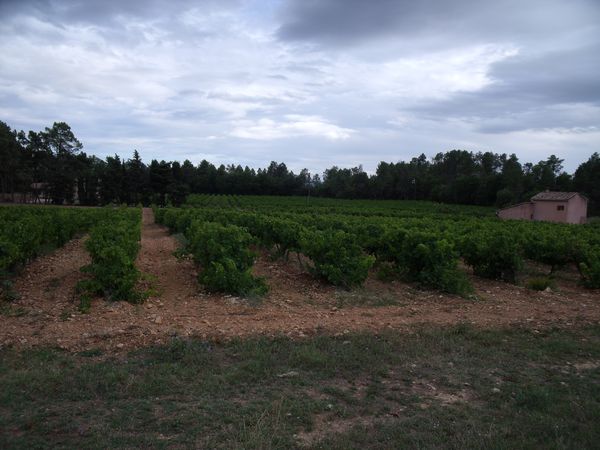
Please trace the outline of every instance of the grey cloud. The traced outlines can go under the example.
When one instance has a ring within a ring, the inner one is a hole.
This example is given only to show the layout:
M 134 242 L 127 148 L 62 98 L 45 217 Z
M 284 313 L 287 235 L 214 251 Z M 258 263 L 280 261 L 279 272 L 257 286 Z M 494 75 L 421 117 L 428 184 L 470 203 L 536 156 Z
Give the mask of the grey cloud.
M 598 0 L 418 0 L 163 0 L 0 0 L 0 46 L 4 64 L 0 64 L 0 118 L 16 128 L 41 129 L 56 120 L 67 120 L 90 153 L 128 155 L 137 147 L 145 158 L 170 158 L 177 154 L 210 156 L 215 163 L 232 162 L 264 167 L 271 160 L 285 160 L 289 167 L 320 170 L 330 165 L 375 167 L 379 160 L 407 159 L 418 153 L 432 154 L 452 148 L 492 148 L 498 151 L 539 152 L 540 160 L 550 151 L 569 156 L 574 163 L 589 157 L 589 150 L 597 147 L 600 133 L 589 132 L 600 123 L 600 21 Z M 261 140 L 232 137 L 232 129 L 241 121 L 254 128 L 268 118 L 275 131 L 290 124 L 290 116 L 321 117 L 324 123 L 353 131 L 348 139 L 330 140 L 306 133 L 280 140 Z M 541 131 L 548 128 L 568 130 L 560 140 Z M 528 129 L 527 140 L 508 132 Z M 504 57 L 518 47 L 516 56 Z M 522 157 L 536 161 L 539 155 Z M 486 77 L 494 81 L 485 87 Z
M 199 1 L 185 0 L 169 0 L 168 5 L 163 1 L 159 0 L 29 0 L 3 0 L 0 4 L 0 12 L 4 18 L 20 14 L 34 15 L 50 22 L 57 23 L 63 22 L 74 23 L 99 24 L 111 22 L 119 16 L 143 18 L 151 18 L 155 20 L 163 19 L 167 16 L 178 13 L 185 9 L 196 8 L 228 7 L 238 2 L 234 0 L 203 0 Z
M 154 38 L 159 42 L 178 41 L 193 45 L 216 36 L 216 31 L 204 29 L 202 24 L 186 23 L 182 18 L 183 14 L 199 8 L 204 16 L 209 16 L 212 12 L 232 9 L 239 4 L 239 0 L 169 0 L 167 4 L 164 0 L 0 0 L 0 26 L 4 26 L 6 34 L 15 34 L 28 37 L 31 41 L 50 42 L 58 42 L 65 37 L 60 34 L 68 27 L 74 25 L 94 28 L 95 32 L 107 42 L 132 47 L 148 40 L 148 32 L 158 31 Z M 49 26 L 40 26 L 24 25 L 20 19 L 32 17 Z
M 413 47 L 415 40 L 419 41 L 418 47 L 464 43 L 474 39 L 519 39 L 526 36 L 550 34 L 585 24 L 595 25 L 600 17 L 600 8 L 595 0 L 577 0 L 566 2 L 559 0 L 498 0 L 494 2 L 475 0 L 448 1 L 444 0 L 379 0 L 375 2 L 360 0 L 292 0 L 283 8 L 282 17 L 283 23 L 276 33 L 284 41 L 303 41 L 336 46 L 348 46 L 379 37 L 398 37 L 397 44 L 406 51 Z M 554 9 L 557 14 L 547 14 Z
M 442 120 L 448 118 L 455 118 L 471 121 L 478 130 L 485 133 L 499 133 L 529 129 L 563 128 L 584 129 L 600 125 L 600 79 L 597 75 L 600 71 L 600 60 L 594 56 L 600 54 L 600 42 L 572 50 L 555 51 L 536 56 L 517 56 L 494 64 L 489 75 L 495 82 L 478 92 L 459 93 L 444 101 L 423 102 L 409 110 L 431 120 Z
M 600 37 L 596 43 L 569 50 L 553 51 L 537 56 L 512 58 L 494 65 L 491 72 L 491 77 L 500 81 L 495 89 L 499 95 L 513 96 L 522 95 L 535 100 L 540 103 L 558 103 L 579 102 L 600 103 L 600 57 Z

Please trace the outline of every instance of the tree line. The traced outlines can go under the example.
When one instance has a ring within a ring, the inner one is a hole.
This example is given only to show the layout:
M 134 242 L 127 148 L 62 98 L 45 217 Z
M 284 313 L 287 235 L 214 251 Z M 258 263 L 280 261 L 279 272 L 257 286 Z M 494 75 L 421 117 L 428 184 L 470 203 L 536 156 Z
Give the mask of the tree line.
M 311 174 L 306 168 L 297 173 L 290 171 L 284 163 L 271 162 L 267 168 L 255 169 L 238 165 L 215 165 L 205 160 L 196 166 L 187 159 L 183 162 L 152 159 L 149 165 L 143 162 L 136 149 L 127 161 L 116 155 L 100 159 L 83 151 L 83 146 L 66 123 L 59 121 L 39 132 L 12 130 L 5 122 L 0 122 L 0 194 L 4 201 L 23 201 L 62 204 L 102 205 L 111 203 L 142 204 L 181 204 L 189 193 L 276 195 L 311 195 L 354 199 L 412 199 L 465 204 L 502 206 L 526 200 L 536 193 L 545 189 L 566 191 L 576 190 L 588 196 L 591 202 L 590 211 L 597 215 L 600 211 L 600 156 L 596 152 L 571 175 L 563 170 L 562 160 L 553 155 L 537 163 L 521 163 L 516 155 L 456 150 L 440 153 L 429 159 L 423 154 L 410 160 L 395 163 L 380 162 L 374 175 L 369 175 L 360 166 L 352 168 L 331 167 L 322 174 Z

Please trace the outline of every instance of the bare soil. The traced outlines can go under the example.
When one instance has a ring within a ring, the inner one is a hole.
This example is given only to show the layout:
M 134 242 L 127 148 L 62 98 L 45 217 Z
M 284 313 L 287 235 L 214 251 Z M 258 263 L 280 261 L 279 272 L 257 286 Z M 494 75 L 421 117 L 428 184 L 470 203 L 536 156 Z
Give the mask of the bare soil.
M 79 313 L 75 285 L 84 276 L 79 269 L 90 261 L 83 244 L 86 238 L 75 239 L 52 254 L 38 258 L 28 265 L 15 281 L 15 289 L 22 297 L 11 304 L 11 310 L 19 313 L 0 315 L 0 346 L 27 347 L 41 345 L 57 346 L 72 351 L 98 349 L 116 353 L 145 345 L 165 343 L 171 336 L 195 336 L 215 340 L 252 335 L 285 335 L 301 337 L 318 333 L 343 334 L 352 331 L 377 332 L 388 329 L 406 330 L 419 324 L 447 324 L 468 323 L 485 328 L 524 325 L 534 330 L 552 326 L 568 327 L 600 322 L 600 292 L 582 289 L 567 277 L 559 277 L 553 292 L 538 292 L 514 285 L 472 277 L 478 299 L 474 300 L 422 290 L 400 282 L 381 282 L 371 275 L 363 288 L 348 291 L 333 288 L 312 277 L 295 259 L 273 260 L 264 252 L 260 254 L 254 268 L 255 273 L 266 278 L 270 291 L 264 298 L 257 300 L 205 293 L 196 281 L 197 269 L 191 260 L 176 257 L 177 242 L 165 227 L 155 224 L 151 209 L 144 209 L 141 248 L 137 263 L 144 276 L 139 288 L 149 290 L 151 296 L 141 305 L 95 299 L 89 314 Z

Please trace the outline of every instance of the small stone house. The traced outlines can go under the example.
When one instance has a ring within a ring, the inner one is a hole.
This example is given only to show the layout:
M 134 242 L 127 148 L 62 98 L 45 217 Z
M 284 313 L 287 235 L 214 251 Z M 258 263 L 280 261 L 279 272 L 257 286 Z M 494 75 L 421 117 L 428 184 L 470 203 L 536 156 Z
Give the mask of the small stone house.
M 532 220 L 579 224 L 586 223 L 587 217 L 587 205 L 588 201 L 586 197 L 576 192 L 559 192 L 543 191 L 532 197 L 530 202 L 526 202 L 511 206 L 497 211 L 497 216 L 502 219 L 509 219 Z

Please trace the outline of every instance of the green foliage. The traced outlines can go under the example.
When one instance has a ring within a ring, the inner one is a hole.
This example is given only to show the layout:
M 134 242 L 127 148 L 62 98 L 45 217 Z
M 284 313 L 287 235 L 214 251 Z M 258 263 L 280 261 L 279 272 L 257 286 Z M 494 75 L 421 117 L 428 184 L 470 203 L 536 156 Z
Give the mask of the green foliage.
M 461 253 L 468 265 L 472 266 L 475 274 L 487 278 L 496 279 L 500 279 L 514 283 L 516 279 L 516 274 L 522 267 L 523 263 L 519 241 L 516 236 L 504 230 L 490 228 L 472 233 L 465 237 L 462 243 L 461 249 Z
M 213 261 L 205 268 L 201 272 L 198 280 L 210 290 L 224 292 L 246 296 L 258 296 L 263 295 L 269 290 L 263 279 L 252 276 L 250 269 L 241 270 L 233 259 L 229 258 L 224 258 L 217 261 Z
M 527 288 L 532 290 L 543 291 L 553 285 L 552 279 L 548 277 L 534 277 L 527 280 L 526 285 Z
M 41 131 L 17 132 L 0 120 L 0 185 L 5 198 L 20 199 L 22 193 L 32 198 L 46 199 L 55 204 L 73 204 L 76 187 L 79 204 L 91 206 L 112 204 L 145 205 L 155 204 L 181 206 L 185 201 L 194 206 L 217 206 L 222 204 L 230 209 L 245 205 L 249 193 L 274 194 L 295 197 L 294 203 L 306 206 L 326 204 L 337 208 L 339 199 L 349 199 L 345 205 L 360 206 L 361 199 L 398 199 L 415 204 L 417 199 L 461 204 L 456 207 L 440 206 L 438 210 L 463 210 L 465 205 L 500 205 L 526 200 L 530 194 L 548 188 L 558 190 L 579 190 L 590 197 L 590 212 L 598 212 L 600 195 L 597 181 L 600 168 L 600 156 L 596 153 L 579 167 L 573 177 L 563 171 L 562 160 L 553 155 L 535 164 L 522 164 L 514 154 L 509 156 L 490 152 L 472 152 L 456 149 L 427 158 L 423 153 L 407 161 L 379 163 L 375 174 L 367 174 L 361 166 L 350 168 L 331 167 L 325 171 L 323 179 L 304 170 L 293 173 L 284 163 L 272 162 L 263 169 L 256 170 L 234 164 L 218 167 L 205 160 L 196 166 L 188 160 L 181 162 L 176 161 L 152 160 L 145 164 L 137 151 L 127 160 L 116 155 L 103 159 L 81 152 L 82 146 L 67 123 L 57 122 Z M 481 208 L 471 207 L 480 211 L 476 214 L 490 214 Z M 207 192 L 225 194 L 220 196 L 201 194 Z M 387 205 L 397 206 L 397 201 Z
M 313 261 L 315 273 L 324 278 L 334 285 L 349 287 L 362 284 L 366 278 L 375 260 L 373 256 L 365 255 L 356 241 L 356 237 L 341 230 L 329 230 L 320 231 L 304 231 L 300 239 L 301 251 Z
M 23 259 L 22 252 L 17 245 L 3 238 L 0 238 L 0 271 L 6 272 L 14 267 L 17 262 Z
M 90 293 L 86 291 L 82 291 L 84 292 L 80 292 L 80 298 L 79 311 L 83 313 L 89 313 L 89 312 L 91 308 L 91 303 L 92 299 Z M 81 286 L 85 288 L 85 285 Z M 81 287 L 79 290 L 81 291 Z
M 11 280 L 7 278 L 2 278 L 0 273 L 0 304 L 3 301 L 12 302 L 19 299 L 19 295 L 14 289 L 13 284 Z
M 397 277 L 399 273 L 406 279 L 443 291 L 464 294 L 470 292 L 470 285 L 455 262 L 461 257 L 480 276 L 514 282 L 523 264 L 524 258 L 550 266 L 550 272 L 572 263 L 580 269 L 584 262 L 588 275 L 592 269 L 587 254 L 600 247 L 600 236 L 597 225 L 573 225 L 519 221 L 500 221 L 483 208 L 407 201 L 372 201 L 317 198 L 308 203 L 303 198 L 266 196 L 228 196 L 203 194 L 189 196 L 189 206 L 182 209 L 166 208 L 157 210 L 157 219 L 175 231 L 184 231 L 194 219 L 244 227 L 263 246 L 282 257 L 292 250 L 316 260 L 313 272 L 334 284 L 345 286 L 360 284 L 366 275 L 369 264 L 361 265 L 360 259 L 368 255 L 375 255 L 379 271 Z M 339 231 L 348 236 L 333 244 L 324 244 L 323 233 L 333 238 Z M 423 233 L 418 239 L 407 240 L 407 235 Z M 347 242 L 353 242 L 355 248 L 348 247 Z
M 531 260 L 551 266 L 551 273 L 560 268 L 570 263 L 578 261 L 580 250 L 580 242 L 572 232 L 574 230 L 562 227 L 547 226 L 545 230 L 535 230 L 538 232 L 531 232 L 523 242 L 523 250 L 526 257 Z M 539 224 L 543 226 L 547 224 Z
M 41 251 L 48 248 L 60 247 L 70 240 L 75 234 L 86 230 L 100 218 L 107 214 L 103 209 L 69 209 L 37 206 L 33 207 L 26 206 L 10 207 L 0 207 L 0 270 L 9 270 L 19 263 L 23 263 L 37 255 Z
M 439 239 L 436 235 L 422 232 L 413 232 L 406 235 L 403 245 L 403 266 L 407 269 L 409 277 L 423 284 L 446 292 L 464 295 L 471 293 L 473 289 L 465 274 L 458 270 L 458 255 L 455 251 L 453 245 L 444 239 Z
M 252 266 L 255 256 L 248 246 L 255 241 L 250 234 L 242 228 L 234 225 L 223 225 L 213 222 L 208 222 L 194 221 L 186 232 L 186 236 L 189 241 L 189 248 L 193 255 L 196 262 L 203 266 L 208 266 L 211 262 L 229 258 L 234 260 L 238 268 L 243 270 Z
M 264 231 L 263 235 L 266 242 L 270 242 L 277 247 L 277 250 L 280 255 L 284 255 L 291 251 L 300 251 L 300 237 L 303 227 L 299 223 L 292 221 L 294 220 L 273 217 L 269 217 L 264 222 Z
M 135 266 L 135 261 L 140 246 L 139 242 L 141 231 L 141 215 L 139 209 L 129 210 L 122 209 L 114 212 L 112 216 L 96 225 L 90 232 L 90 236 L 86 243 L 86 247 L 92 259 L 92 263 L 82 269 L 92 277 L 80 283 L 83 291 L 102 295 L 111 300 L 126 300 L 136 302 L 141 301 L 141 295 L 134 289 L 139 278 L 139 272 Z
M 596 289 L 600 288 L 600 249 L 596 249 L 595 251 L 591 250 L 586 254 L 585 262 L 580 263 L 579 267 L 582 275 L 582 281 L 584 285 L 589 288 Z
M 197 220 L 192 222 L 186 232 L 189 250 L 193 255 L 195 261 L 202 267 L 198 280 L 210 290 L 225 292 L 240 295 L 261 295 L 267 292 L 266 285 L 262 279 L 252 276 L 251 269 L 256 255 L 248 247 L 255 241 L 250 234 L 242 228 L 234 225 L 223 225 L 213 222 L 204 222 Z
M 458 269 L 458 255 L 451 243 L 434 234 L 416 231 L 408 231 L 395 229 L 386 233 L 383 240 L 385 244 L 380 253 L 380 259 L 393 262 L 397 271 L 407 279 L 418 282 L 425 286 L 435 288 L 445 292 L 463 295 L 471 293 L 473 289 L 465 274 Z
M 105 211 L 101 209 L 69 209 L 37 206 L 33 207 L 27 206 L 2 206 L 0 210 L 0 283 L 4 286 L 10 285 L 9 279 L 18 268 L 45 251 L 62 246 L 75 236 L 75 234 L 89 229 L 93 223 L 106 215 Z M 1 295 L 6 299 L 14 298 L 17 294 L 11 289 L 1 288 Z

